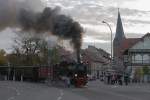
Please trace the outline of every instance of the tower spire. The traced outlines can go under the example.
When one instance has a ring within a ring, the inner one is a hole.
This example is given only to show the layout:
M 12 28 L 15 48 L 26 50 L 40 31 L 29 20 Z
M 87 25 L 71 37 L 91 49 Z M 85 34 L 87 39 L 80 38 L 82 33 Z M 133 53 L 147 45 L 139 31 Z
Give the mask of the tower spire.
M 115 39 L 119 40 L 118 41 L 119 43 L 119 41 L 124 39 L 125 37 L 123 27 L 121 18 L 119 8 L 118 9 L 118 16 L 117 23 L 116 32 Z

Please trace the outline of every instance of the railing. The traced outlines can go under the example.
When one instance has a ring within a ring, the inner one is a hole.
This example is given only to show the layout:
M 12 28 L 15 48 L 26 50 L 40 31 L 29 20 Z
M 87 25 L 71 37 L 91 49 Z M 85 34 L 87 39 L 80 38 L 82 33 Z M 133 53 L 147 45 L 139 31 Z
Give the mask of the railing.
M 10 67 L 15 68 L 32 68 L 41 67 L 39 66 L 0 66 L 0 68 L 6 68 Z
M 150 61 L 148 60 L 135 60 L 131 62 L 134 63 L 146 63 L 150 64 Z
M 140 61 L 136 61 L 132 62 L 125 62 L 126 65 L 139 66 L 150 66 L 150 62 L 148 61 L 142 61 L 144 62 Z
M 129 52 L 136 53 L 150 53 L 150 49 L 130 49 Z

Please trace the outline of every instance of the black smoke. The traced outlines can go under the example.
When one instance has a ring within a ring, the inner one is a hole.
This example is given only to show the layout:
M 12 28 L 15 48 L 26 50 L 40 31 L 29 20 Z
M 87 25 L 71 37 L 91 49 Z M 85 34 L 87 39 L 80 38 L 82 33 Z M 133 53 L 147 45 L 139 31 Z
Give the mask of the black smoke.
M 42 11 L 42 10 L 44 7 L 44 5 L 41 0 L 0 0 L 0 31 L 1 31 L 9 27 L 13 28 L 15 27 L 19 27 L 17 26 L 18 24 L 16 23 L 18 19 L 17 20 L 17 15 L 19 14 L 21 9 L 25 9 L 29 11 L 37 12 Z
M 70 17 L 59 13 L 59 8 L 51 9 L 50 7 L 46 7 L 43 11 L 44 12 L 39 13 L 35 13 L 31 11 L 28 11 L 24 9 L 22 9 L 17 17 L 18 21 L 19 24 L 23 31 L 31 31 L 37 33 L 45 33 L 50 32 L 50 33 L 63 39 L 67 39 L 71 41 L 71 44 L 73 44 L 73 46 L 77 53 L 77 59 L 79 63 L 80 61 L 80 50 L 82 41 L 82 37 L 83 29 L 78 22 L 75 21 Z
M 70 17 L 60 13 L 60 9 L 59 7 L 53 8 L 47 7 L 40 11 L 36 11 L 37 8 L 35 10 L 34 6 L 31 5 L 36 4 L 40 4 L 42 3 L 38 0 L 24 0 L 23 4 L 20 0 L 0 0 L 0 31 L 4 30 L 4 29 L 9 27 L 12 28 L 20 28 L 22 31 L 27 32 L 39 33 L 40 34 L 45 33 L 49 33 L 58 37 L 64 39 L 70 40 L 70 44 L 72 44 L 74 49 L 77 53 L 77 59 L 79 63 L 80 61 L 80 50 L 82 43 L 82 37 L 83 29 L 78 22 L 75 21 Z M 32 3 L 29 2 L 32 1 Z M 39 6 L 35 6 L 37 7 Z M 29 5 L 31 6 L 28 6 Z
M 49 32 L 54 35 L 64 39 L 69 39 L 73 45 L 73 46 L 77 53 L 77 59 L 79 63 L 80 61 L 80 50 L 81 46 L 82 38 L 83 29 L 78 22 L 74 21 L 71 17 L 61 14 L 59 14 L 59 8 L 51 9 L 50 7 L 46 7 L 43 11 L 44 12 L 39 13 L 35 13 L 31 11 L 28 11 L 24 9 L 21 10 L 18 16 L 18 22 L 21 27 L 23 31 L 30 31 L 38 33 L 42 33 Z

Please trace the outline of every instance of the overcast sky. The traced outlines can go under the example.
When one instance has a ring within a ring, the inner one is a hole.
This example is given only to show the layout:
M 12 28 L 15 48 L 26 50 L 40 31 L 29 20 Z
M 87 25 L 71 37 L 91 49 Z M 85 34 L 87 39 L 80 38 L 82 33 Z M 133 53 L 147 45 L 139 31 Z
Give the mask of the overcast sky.
M 115 34 L 116 23 L 117 17 L 117 8 L 120 8 L 120 11 L 124 28 L 125 34 L 129 37 L 140 37 L 145 34 L 145 33 L 150 32 L 150 8 L 149 4 L 150 4 L 149 0 L 40 0 L 45 4 L 43 5 L 53 7 L 57 6 L 61 7 L 63 13 L 72 17 L 76 20 L 80 22 L 80 24 L 84 27 L 85 31 L 85 33 L 83 39 L 83 48 L 87 47 L 89 45 L 94 45 L 99 48 L 106 49 L 104 50 L 110 51 L 110 32 L 108 28 L 105 24 L 101 23 L 104 20 L 108 22 L 111 26 L 113 31 L 113 34 Z M 3 48 L 9 51 L 11 50 L 12 40 L 15 36 L 10 29 L 9 29 L 2 31 L 0 34 L 0 48 Z

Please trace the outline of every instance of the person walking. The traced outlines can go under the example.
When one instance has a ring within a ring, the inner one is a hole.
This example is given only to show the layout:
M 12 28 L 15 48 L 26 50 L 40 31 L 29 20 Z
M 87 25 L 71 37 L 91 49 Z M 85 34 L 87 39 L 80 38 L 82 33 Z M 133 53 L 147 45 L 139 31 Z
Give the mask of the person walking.
M 115 79 L 116 80 L 115 74 L 112 74 L 112 85 L 116 84 L 115 83 Z
M 70 77 L 66 77 L 67 87 L 70 87 L 71 82 L 70 81 Z
M 129 78 L 127 73 L 126 75 L 125 73 L 124 78 L 125 85 L 128 85 L 128 82 Z
M 111 82 L 111 76 L 109 72 L 107 78 L 107 83 L 110 84 Z
M 118 77 L 117 75 L 119 85 L 122 85 L 123 81 L 122 83 L 122 76 L 119 72 Z

